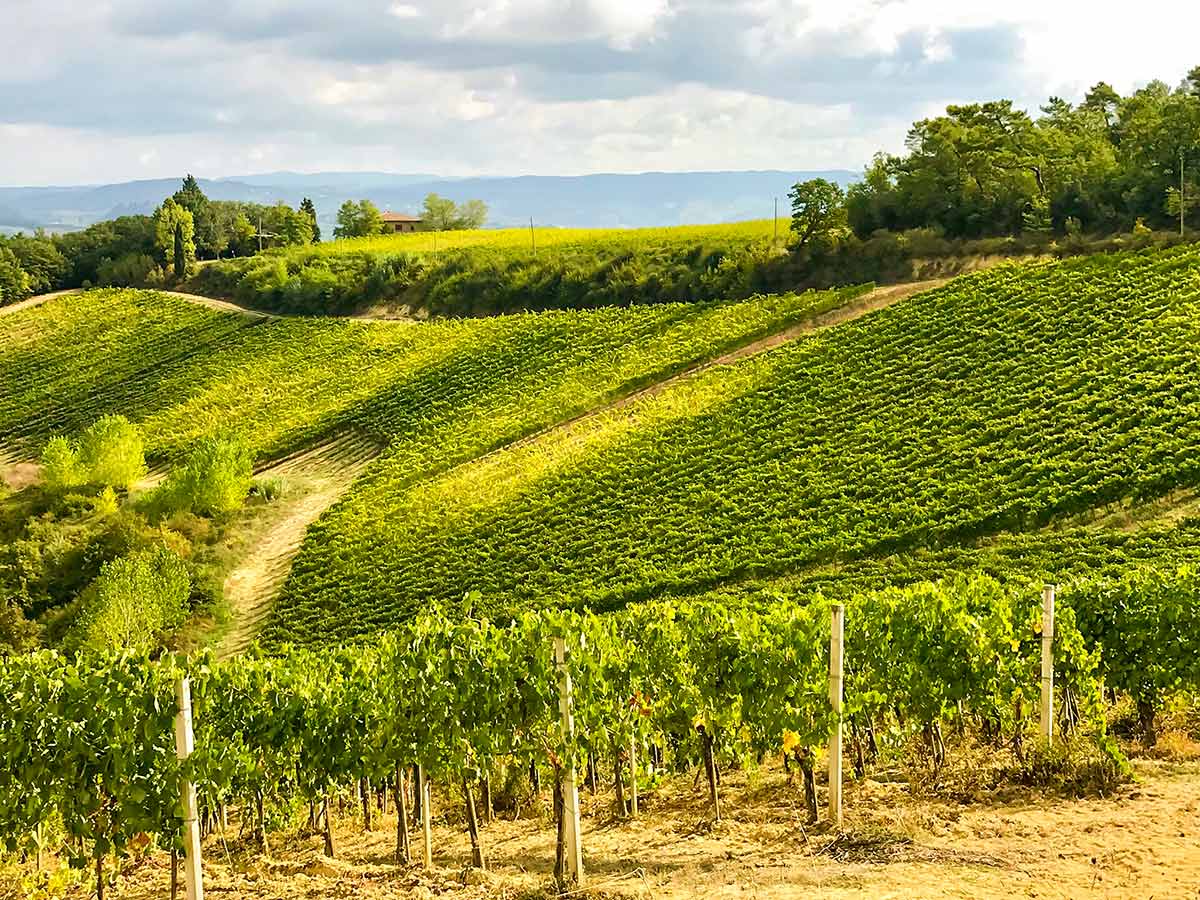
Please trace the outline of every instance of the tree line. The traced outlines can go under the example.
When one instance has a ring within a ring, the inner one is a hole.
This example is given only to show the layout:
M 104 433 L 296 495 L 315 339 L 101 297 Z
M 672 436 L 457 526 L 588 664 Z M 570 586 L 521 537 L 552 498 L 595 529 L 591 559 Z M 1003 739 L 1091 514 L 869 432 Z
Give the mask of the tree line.
M 148 216 L 132 215 L 98 223 L 77 232 L 50 235 L 41 229 L 32 234 L 0 235 L 0 305 L 52 290 L 98 286 L 160 287 L 180 282 L 193 273 L 198 262 L 256 255 L 268 249 L 320 243 L 322 234 L 313 200 L 305 197 L 296 209 L 283 202 L 270 205 L 239 201 L 213 200 L 206 196 L 196 178 L 188 174 L 177 191 Z M 432 193 L 426 197 L 421 230 L 454 230 L 482 227 L 487 218 L 487 206 L 477 199 L 460 204 Z M 360 237 L 388 233 L 380 211 L 370 200 L 346 201 L 339 210 L 334 238 Z
M 968 239 L 1015 235 L 1070 236 L 1200 228 L 1200 69 L 1197 65 L 1175 89 L 1158 79 L 1124 97 L 1104 81 L 1093 86 L 1078 105 L 1052 96 L 1034 117 L 1005 100 L 949 106 L 943 115 L 917 121 L 908 132 L 904 155 L 878 153 L 859 181 L 847 189 L 820 179 L 796 185 L 791 192 L 795 247 L 818 252 L 840 242 L 923 228 L 950 239 Z

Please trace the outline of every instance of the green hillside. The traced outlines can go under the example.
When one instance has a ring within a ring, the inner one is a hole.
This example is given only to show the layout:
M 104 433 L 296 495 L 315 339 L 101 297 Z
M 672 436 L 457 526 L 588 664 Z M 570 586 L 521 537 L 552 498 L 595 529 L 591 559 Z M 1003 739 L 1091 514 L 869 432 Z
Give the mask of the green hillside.
M 193 290 L 216 297 L 233 297 L 255 308 L 310 313 L 348 312 L 383 303 L 439 314 L 480 315 L 536 310 L 739 299 L 766 290 L 782 290 L 798 282 L 796 270 L 785 247 L 788 223 L 767 220 L 721 225 L 636 229 L 522 229 L 403 234 L 277 249 L 256 257 L 215 262 L 204 266 L 190 284 Z
M 1033 530 L 1102 504 L 1151 498 L 1196 482 L 1200 468 L 1200 250 L 1188 248 L 994 269 L 915 297 L 886 310 L 687 382 L 628 409 L 591 419 L 504 453 L 414 485 L 402 454 L 385 460 L 312 529 L 266 632 L 274 640 L 353 635 L 393 623 L 433 599 L 451 602 L 476 589 L 492 612 L 562 604 L 608 608 L 656 596 L 705 591 L 918 548 L 962 544 L 1003 531 Z
M 33 308 L 5 315 L 0 326 L 0 455 L 31 459 L 52 434 L 75 434 L 104 413 L 120 413 L 142 425 L 150 459 L 170 460 L 207 433 L 232 432 L 242 436 L 261 462 L 349 432 L 394 450 L 410 475 L 465 460 L 765 334 L 836 307 L 861 291 L 857 290 L 762 297 L 735 304 L 685 304 L 416 323 L 305 319 L 264 319 L 208 309 L 178 297 L 146 291 L 104 290 L 60 297 Z

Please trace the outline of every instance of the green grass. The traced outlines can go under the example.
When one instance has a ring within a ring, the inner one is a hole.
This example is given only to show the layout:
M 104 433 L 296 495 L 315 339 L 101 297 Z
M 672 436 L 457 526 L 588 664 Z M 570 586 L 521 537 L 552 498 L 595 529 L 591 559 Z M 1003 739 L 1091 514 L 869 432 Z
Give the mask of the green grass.
M 271 640 L 346 637 L 385 626 L 433 600 L 452 602 L 477 589 L 491 612 L 559 604 L 611 608 L 636 600 L 706 591 L 919 548 L 960 545 L 1004 530 L 1025 531 L 1116 500 L 1156 497 L 1200 477 L 1200 249 L 1188 248 L 993 269 L 735 366 L 716 370 L 635 407 L 417 483 L 403 454 L 386 459 L 311 530 L 266 631 Z

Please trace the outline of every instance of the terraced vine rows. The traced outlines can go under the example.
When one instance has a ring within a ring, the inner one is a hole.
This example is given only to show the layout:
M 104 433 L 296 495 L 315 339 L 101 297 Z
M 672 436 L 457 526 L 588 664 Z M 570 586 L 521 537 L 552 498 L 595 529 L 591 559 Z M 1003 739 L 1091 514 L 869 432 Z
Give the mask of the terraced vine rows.
M 1186 248 L 999 269 L 963 279 L 865 319 L 698 379 L 621 413 L 416 486 L 406 467 L 387 460 L 312 529 L 267 630 L 273 640 L 348 637 L 406 616 L 430 600 L 450 602 L 479 589 L 483 607 L 496 613 L 563 603 L 608 608 L 655 596 L 700 592 L 747 579 L 776 577 L 824 563 L 960 542 L 1005 529 L 1024 530 L 1115 499 L 1155 497 L 1200 477 L 1200 250 Z
M 219 430 L 239 433 L 263 461 L 353 431 L 384 445 L 392 442 L 414 474 L 457 462 L 594 406 L 615 395 L 845 302 L 858 291 L 769 296 L 734 304 L 671 304 L 650 308 L 520 315 L 493 319 L 379 323 L 321 319 L 257 319 L 210 310 L 169 295 L 138 291 L 98 291 L 58 298 L 6 317 L 0 341 L 0 439 L 10 457 L 33 456 L 51 434 L 76 432 L 104 413 L 121 413 L 143 425 L 151 458 L 171 458 L 202 436 Z

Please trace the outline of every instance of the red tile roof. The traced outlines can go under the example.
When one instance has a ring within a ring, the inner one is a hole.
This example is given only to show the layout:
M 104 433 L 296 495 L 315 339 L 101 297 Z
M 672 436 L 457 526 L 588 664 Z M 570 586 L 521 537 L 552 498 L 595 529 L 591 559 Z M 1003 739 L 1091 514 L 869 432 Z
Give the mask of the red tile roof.
M 382 221 L 389 222 L 420 223 L 424 220 L 420 217 L 404 213 L 398 213 L 390 212 L 384 212 L 381 216 Z

